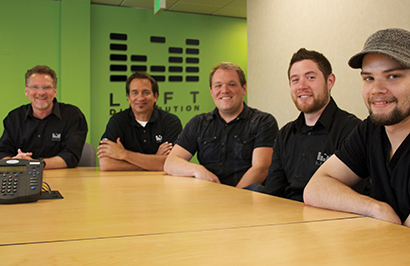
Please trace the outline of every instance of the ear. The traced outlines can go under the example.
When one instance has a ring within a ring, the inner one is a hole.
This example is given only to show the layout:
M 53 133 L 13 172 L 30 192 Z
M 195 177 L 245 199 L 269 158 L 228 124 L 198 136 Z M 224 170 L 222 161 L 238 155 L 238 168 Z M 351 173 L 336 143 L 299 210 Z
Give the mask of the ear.
M 327 85 L 329 92 L 330 92 L 333 87 L 335 83 L 335 81 L 336 79 L 334 74 L 332 73 L 328 76 L 327 81 Z
M 243 95 L 245 96 L 247 92 L 247 84 L 245 83 L 242 87 L 243 91 Z
M 159 95 L 160 94 L 156 93 L 154 94 L 155 102 L 157 102 Z
M 26 85 L 25 90 L 25 96 L 29 97 L 28 96 L 28 90 Z

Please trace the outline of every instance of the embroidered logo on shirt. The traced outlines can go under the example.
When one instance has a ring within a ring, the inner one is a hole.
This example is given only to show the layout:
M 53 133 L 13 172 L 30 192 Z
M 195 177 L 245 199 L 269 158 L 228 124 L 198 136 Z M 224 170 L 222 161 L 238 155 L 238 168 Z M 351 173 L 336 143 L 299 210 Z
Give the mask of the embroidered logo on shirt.
M 322 154 L 322 152 L 318 152 L 316 163 L 316 165 L 321 165 L 331 156 L 329 155 L 328 155 L 325 153 Z
M 162 143 L 162 139 L 163 139 L 162 135 L 156 135 L 155 138 L 156 138 L 156 142 L 158 143 Z
M 52 141 L 61 141 L 61 133 L 52 133 Z

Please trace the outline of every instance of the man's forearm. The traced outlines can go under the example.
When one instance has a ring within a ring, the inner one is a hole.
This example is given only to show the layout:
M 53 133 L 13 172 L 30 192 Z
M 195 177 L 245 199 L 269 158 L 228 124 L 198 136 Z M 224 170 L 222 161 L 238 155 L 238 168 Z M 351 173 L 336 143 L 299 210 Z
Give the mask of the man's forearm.
M 399 224 L 402 224 L 399 218 L 392 208 L 387 204 L 358 193 L 338 180 L 331 177 L 321 176 L 320 175 L 312 177 L 312 178 L 304 190 L 304 202 L 309 205 L 322 208 L 359 214 Z
M 184 159 L 177 156 L 171 156 L 168 156 L 166 161 L 164 165 L 164 170 L 167 174 L 171 175 L 182 176 L 191 176 L 191 177 L 195 176 L 195 172 L 196 172 L 195 168 L 201 165 L 199 165 L 192 163 Z
M 129 163 L 137 166 L 141 168 L 146 170 L 157 171 L 163 171 L 164 169 L 164 163 L 167 157 L 166 155 L 145 154 L 137 152 L 127 151 L 124 160 Z
M 67 168 L 67 165 L 65 161 L 59 156 L 53 156 L 55 157 L 48 158 L 44 158 L 45 164 L 46 164 L 44 169 L 52 169 Z
M 243 176 L 239 182 L 236 187 L 240 188 L 244 188 L 252 184 L 262 184 L 263 182 L 266 178 L 268 174 L 269 169 L 265 167 L 262 167 L 252 166 Z
M 107 157 L 102 157 L 104 158 L 99 158 L 99 160 L 100 170 L 105 171 L 130 171 L 145 170 L 145 169 L 129 163 L 125 161 L 114 159 Z

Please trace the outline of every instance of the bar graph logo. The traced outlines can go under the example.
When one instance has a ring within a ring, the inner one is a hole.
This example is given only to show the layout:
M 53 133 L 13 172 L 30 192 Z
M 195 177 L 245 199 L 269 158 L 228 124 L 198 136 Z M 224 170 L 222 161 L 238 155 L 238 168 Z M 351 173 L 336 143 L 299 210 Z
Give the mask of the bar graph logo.
M 200 41 L 197 39 L 185 39 L 185 45 L 181 45 L 181 47 L 171 47 L 166 45 L 166 37 L 156 36 L 150 36 L 150 43 L 164 44 L 164 50 L 167 51 L 165 60 L 168 62 L 168 67 L 164 65 L 154 65 L 150 64 L 149 56 L 145 54 L 140 54 L 136 53 L 129 56 L 125 53 L 129 50 L 127 43 L 128 38 L 127 34 L 115 33 L 110 33 L 110 41 L 111 39 L 110 47 L 111 54 L 110 55 L 110 82 L 123 82 L 127 80 L 126 72 L 130 69 L 133 72 L 149 72 L 157 82 L 199 82 L 199 55 L 200 51 L 199 49 Z

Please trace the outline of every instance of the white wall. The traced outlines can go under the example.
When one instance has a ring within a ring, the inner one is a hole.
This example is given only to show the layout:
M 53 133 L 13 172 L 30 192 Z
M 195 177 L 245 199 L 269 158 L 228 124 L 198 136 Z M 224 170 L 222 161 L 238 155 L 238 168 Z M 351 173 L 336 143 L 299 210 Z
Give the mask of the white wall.
M 410 1 L 401 0 L 271 0 L 247 0 L 248 60 L 248 102 L 250 106 L 272 113 L 276 118 L 280 126 L 296 118 L 298 113 L 290 97 L 290 91 L 287 76 L 288 65 L 292 54 L 302 47 L 323 53 L 331 62 L 336 79 L 336 83 L 332 90 L 332 94 L 339 107 L 355 114 L 362 119 L 366 117 L 368 113 L 361 96 L 361 83 L 360 70 L 353 70 L 346 64 L 350 57 L 361 50 L 367 37 L 379 29 L 394 27 L 410 30 Z

